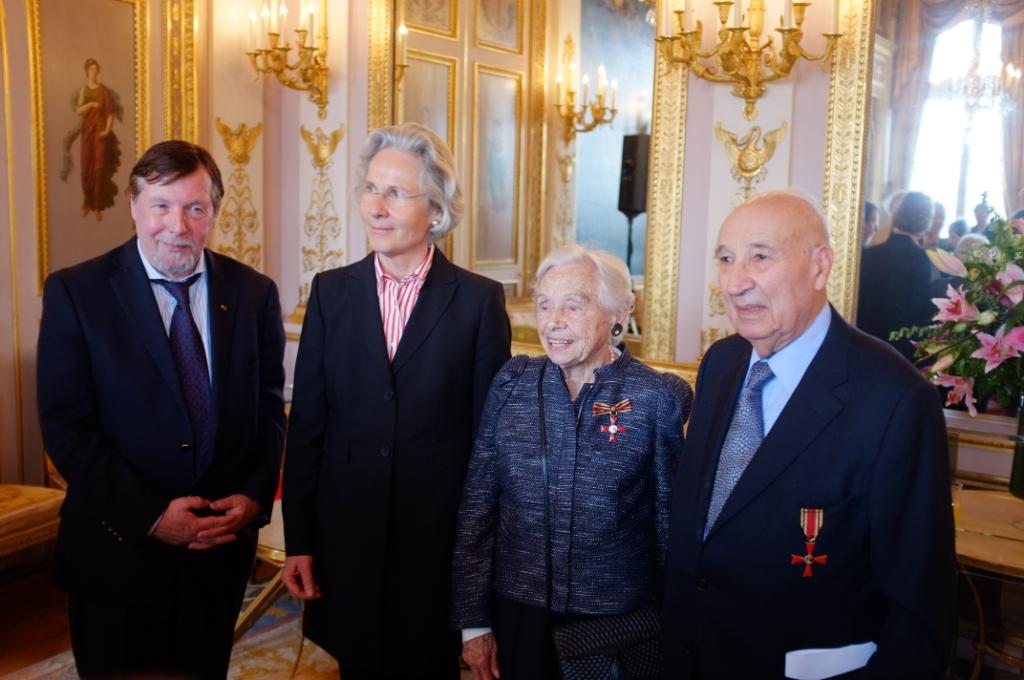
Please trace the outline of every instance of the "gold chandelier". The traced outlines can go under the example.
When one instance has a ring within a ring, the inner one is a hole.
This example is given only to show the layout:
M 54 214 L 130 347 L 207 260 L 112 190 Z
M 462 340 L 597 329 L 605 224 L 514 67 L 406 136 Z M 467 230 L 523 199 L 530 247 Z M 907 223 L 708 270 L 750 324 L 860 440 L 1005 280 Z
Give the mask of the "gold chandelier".
M 670 64 L 679 64 L 700 78 L 713 82 L 733 84 L 732 94 L 745 100 L 744 117 L 751 121 L 757 114 L 756 102 L 765 94 L 767 83 L 788 77 L 799 59 L 811 61 L 829 61 L 833 56 L 838 38 L 838 0 L 833 1 L 832 31 L 823 35 L 827 42 L 825 53 L 811 56 L 802 46 L 804 34 L 802 28 L 810 1 L 785 0 L 785 12 L 776 31 L 780 34 L 780 46 L 777 50 L 773 36 L 762 39 L 765 9 L 764 0 L 749 0 L 744 12 L 742 0 L 719 0 L 712 3 L 717 9 L 719 22 L 718 43 L 707 52 L 701 51 L 703 28 L 701 21 L 694 22 L 694 11 L 691 0 L 686 0 L 684 10 L 673 10 L 672 0 L 662 0 L 662 30 L 668 33 L 655 38 L 664 57 Z M 673 32 L 672 14 L 675 18 Z

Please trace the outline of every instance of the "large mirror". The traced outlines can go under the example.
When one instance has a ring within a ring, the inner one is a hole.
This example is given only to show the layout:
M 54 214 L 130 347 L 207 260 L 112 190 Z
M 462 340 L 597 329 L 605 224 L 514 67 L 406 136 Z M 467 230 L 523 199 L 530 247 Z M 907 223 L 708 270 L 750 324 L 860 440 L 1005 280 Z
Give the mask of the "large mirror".
M 1021 91 L 1019 70 L 1024 64 L 1024 0 L 992 0 L 972 3 L 964 0 L 878 0 L 874 40 L 870 120 L 863 195 L 865 202 L 860 239 L 865 246 L 862 255 L 857 320 L 862 329 L 887 340 L 890 332 L 901 327 L 927 325 L 936 311 L 930 298 L 944 296 L 945 282 L 924 256 L 923 249 L 939 247 L 955 253 L 987 239 L 990 210 L 1003 217 L 1024 208 L 1024 102 Z M 932 207 L 931 220 L 923 233 L 918 233 L 921 212 Z M 906 340 L 892 343 L 909 358 L 913 350 Z

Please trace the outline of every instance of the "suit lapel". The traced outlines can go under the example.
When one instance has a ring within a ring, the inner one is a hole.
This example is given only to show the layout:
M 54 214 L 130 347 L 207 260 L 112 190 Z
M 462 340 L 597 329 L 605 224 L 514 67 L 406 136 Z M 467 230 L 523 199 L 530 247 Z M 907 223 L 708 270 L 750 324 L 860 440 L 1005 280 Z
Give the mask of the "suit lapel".
M 454 266 L 450 264 L 438 248 L 434 248 L 434 260 L 404 331 L 392 364 L 392 369 L 396 374 L 422 344 L 436 325 L 453 298 L 457 285 Z
M 111 275 L 110 280 L 115 296 L 123 308 L 130 323 L 136 330 L 143 344 L 152 357 L 168 388 L 184 409 L 185 403 L 176 366 L 165 329 L 149 282 L 136 245 L 136 239 L 132 238 L 121 248 L 117 270 Z
M 374 254 L 370 253 L 367 257 L 349 269 L 349 274 L 354 280 L 354 303 L 351 307 L 354 320 L 353 329 L 359 329 L 358 333 L 364 340 L 372 362 L 377 365 L 388 367 L 388 358 L 376 282 L 374 263 Z
M 835 418 L 843 409 L 843 402 L 834 395 L 835 388 L 847 380 L 847 359 L 850 337 L 849 328 L 833 308 L 830 328 L 824 342 L 769 433 L 734 488 L 708 538 L 751 502 L 782 473 Z
M 236 317 L 238 288 L 233 278 L 229 276 L 213 253 L 206 252 L 208 310 L 210 326 L 211 355 L 213 359 L 213 384 L 215 411 L 218 416 L 223 413 L 225 406 L 226 385 L 229 373 L 233 332 Z

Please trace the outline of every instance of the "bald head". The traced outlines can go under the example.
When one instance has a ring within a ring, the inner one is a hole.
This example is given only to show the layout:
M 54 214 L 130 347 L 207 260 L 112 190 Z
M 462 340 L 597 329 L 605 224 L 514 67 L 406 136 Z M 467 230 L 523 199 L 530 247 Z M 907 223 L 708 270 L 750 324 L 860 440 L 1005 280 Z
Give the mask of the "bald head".
M 767 358 L 802 334 L 827 302 L 827 282 L 833 259 L 826 223 L 820 212 L 808 198 L 795 192 L 777 191 L 760 195 L 733 210 L 722 224 L 715 251 L 720 286 L 726 301 L 726 311 L 738 333 L 751 342 L 761 358 Z

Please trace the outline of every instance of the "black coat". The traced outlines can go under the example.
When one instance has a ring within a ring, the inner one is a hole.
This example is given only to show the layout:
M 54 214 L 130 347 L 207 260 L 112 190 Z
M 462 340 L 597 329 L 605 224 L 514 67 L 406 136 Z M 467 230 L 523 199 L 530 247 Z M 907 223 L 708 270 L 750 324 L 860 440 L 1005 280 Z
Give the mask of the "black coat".
M 191 426 L 169 342 L 134 237 L 114 251 L 49 276 L 45 284 L 38 347 L 38 401 L 42 433 L 47 450 L 68 485 L 54 564 L 55 581 L 67 590 L 138 602 L 163 594 L 181 559 L 197 554 L 156 541 L 146 535 L 172 499 L 190 494 L 216 499 L 240 492 L 258 501 L 266 512 L 273 502 L 284 435 L 283 384 L 284 336 L 277 290 L 272 280 L 229 258 L 206 251 L 214 399 L 217 434 L 213 462 L 202 477 L 194 482 Z M 204 557 L 214 583 L 221 573 L 233 589 L 242 587 L 252 563 L 257 528 L 255 521 L 241 532 L 237 542 L 207 550 Z
M 889 334 L 904 327 L 929 325 L 937 309 L 931 301 L 934 290 L 932 282 L 932 266 L 924 250 L 908 236 L 894 233 L 888 240 L 878 245 L 864 249 L 861 259 L 857 325 L 863 331 L 893 345 L 906 358 L 913 360 L 913 347 L 906 338 L 890 343 Z
M 879 647 L 859 677 L 880 679 L 942 677 L 954 625 L 954 546 L 945 426 L 937 391 L 891 349 L 846 324 L 834 310 L 826 339 L 727 501 L 705 542 L 702 536 L 720 451 L 749 362 L 751 345 L 737 334 L 710 347 L 701 364 L 686 446 L 675 480 L 667 563 L 663 652 L 663 679 L 783 678 L 785 652 L 809 648 L 832 648 L 875 640 Z M 809 578 L 791 557 L 806 555 L 800 508 L 824 509 L 824 518 L 813 553 L 828 562 L 814 564 Z
M 449 629 L 451 563 L 456 517 L 475 431 L 492 377 L 510 356 L 510 328 L 500 284 L 451 265 L 438 249 L 392 363 L 388 361 L 376 287 L 373 253 L 358 263 L 317 275 L 313 280 L 298 352 L 284 476 L 284 513 L 287 554 L 314 556 L 314 575 L 322 590 L 323 598 L 307 603 L 304 625 L 307 636 L 340 660 L 341 668 L 384 673 L 415 673 L 436 659 L 452 661 L 459 651 L 459 636 Z

